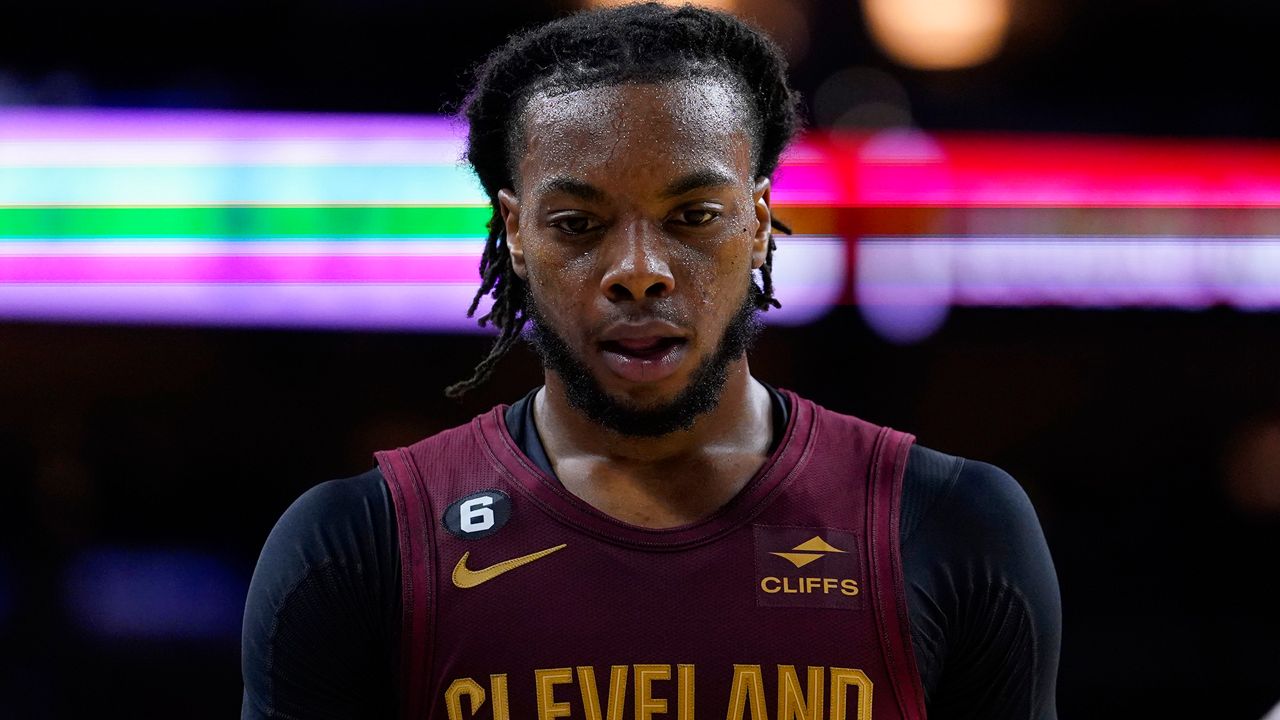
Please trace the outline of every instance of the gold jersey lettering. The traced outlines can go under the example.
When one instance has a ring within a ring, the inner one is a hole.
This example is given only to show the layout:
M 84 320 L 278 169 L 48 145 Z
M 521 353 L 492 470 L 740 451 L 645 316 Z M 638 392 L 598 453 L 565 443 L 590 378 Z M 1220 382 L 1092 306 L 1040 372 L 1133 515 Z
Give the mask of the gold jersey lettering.
M 592 720 L 695 720 L 695 664 L 610 665 L 607 693 L 593 665 L 534 670 L 537 720 L 577 719 Z M 866 673 L 861 669 L 804 665 L 804 678 L 796 665 L 777 665 L 776 697 L 766 690 L 762 664 L 734 664 L 725 720 L 872 720 L 874 685 Z M 510 720 L 508 673 L 490 674 L 487 688 L 469 676 L 453 679 L 444 694 L 446 720 Z M 582 712 L 578 711 L 576 701 L 569 697 L 576 679 L 582 702 Z M 675 680 L 675 687 L 658 686 L 654 683 Z M 633 687 L 629 688 L 632 673 L 635 678 Z
M 486 695 L 485 690 L 477 682 L 470 678 L 458 678 L 451 683 L 445 694 L 446 709 L 449 720 L 465 720 L 462 709 L 462 698 L 466 697 L 469 702 L 469 716 L 474 717 L 480 707 L 484 704 Z
M 730 693 L 730 700 L 726 720 L 741 720 L 746 717 L 746 708 L 750 707 L 750 720 L 767 720 L 767 709 L 765 705 L 765 696 L 761 666 L 753 665 L 735 664 Z
M 767 576 L 760 580 L 760 589 L 764 592 L 770 594 L 816 594 L 829 595 L 838 591 L 842 594 L 850 597 L 858 595 L 859 589 L 857 581 L 849 578 L 838 578 L 806 576 L 796 578 Z
M 847 716 L 847 690 L 851 687 L 857 687 L 857 708 L 855 716 L 856 720 L 872 720 L 872 702 L 873 686 L 871 681 L 863 671 L 857 669 L 831 668 L 830 688 L 830 720 L 850 720 Z
M 607 699 L 607 713 L 604 720 L 623 720 L 629 665 L 616 665 L 611 667 L 609 688 Z M 579 666 L 577 670 L 587 720 L 602 720 L 599 692 L 593 666 Z
M 655 713 L 665 714 L 667 710 L 667 700 L 652 697 L 652 682 L 659 680 L 669 680 L 671 676 L 671 666 L 658 664 L 638 664 L 634 666 L 635 678 L 635 720 L 651 720 Z
M 507 674 L 494 674 L 490 676 L 490 692 L 492 700 L 494 720 L 509 720 L 509 705 L 507 683 Z
M 537 691 L 538 720 L 551 720 L 562 717 L 568 717 L 571 712 L 570 704 L 566 701 L 557 702 L 554 698 L 554 686 L 573 682 L 573 673 L 572 668 L 565 668 L 543 669 L 535 670 L 535 676 Z
M 807 693 L 802 693 L 798 676 L 795 667 L 790 665 L 778 665 L 778 720 L 823 720 L 823 693 L 825 681 L 825 668 L 821 666 L 808 666 Z
M 677 699 L 678 708 L 677 713 L 678 720 L 694 720 L 695 674 L 694 665 L 690 664 L 678 664 Z

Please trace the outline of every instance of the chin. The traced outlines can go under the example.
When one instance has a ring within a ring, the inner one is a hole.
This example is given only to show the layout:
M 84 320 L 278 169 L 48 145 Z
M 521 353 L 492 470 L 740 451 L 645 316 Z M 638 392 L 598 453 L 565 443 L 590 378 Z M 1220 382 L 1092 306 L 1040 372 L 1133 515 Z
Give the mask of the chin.
M 665 408 L 675 401 L 686 391 L 689 385 L 687 379 L 669 380 L 658 383 L 644 383 L 640 384 L 614 379 L 612 383 L 601 383 L 597 376 L 597 382 L 613 402 L 626 409 L 638 411 L 647 411 Z

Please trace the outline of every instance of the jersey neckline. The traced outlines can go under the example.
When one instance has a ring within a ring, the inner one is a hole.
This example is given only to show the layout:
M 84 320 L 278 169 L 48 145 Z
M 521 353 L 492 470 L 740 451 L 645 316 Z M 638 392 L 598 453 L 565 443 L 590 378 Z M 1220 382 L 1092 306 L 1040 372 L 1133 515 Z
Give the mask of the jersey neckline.
M 500 405 L 473 420 L 472 427 L 490 459 L 515 488 L 563 524 L 616 544 L 653 549 L 681 549 L 710 542 L 746 523 L 759 514 L 787 483 L 809 456 L 817 425 L 813 404 L 788 390 L 778 389 L 790 402 L 791 410 L 786 431 L 774 451 L 747 483 L 729 502 L 707 517 L 690 524 L 670 528 L 654 529 L 631 524 L 604 513 L 570 492 L 559 482 L 549 477 L 520 450 L 507 428 L 504 417 L 507 405 Z

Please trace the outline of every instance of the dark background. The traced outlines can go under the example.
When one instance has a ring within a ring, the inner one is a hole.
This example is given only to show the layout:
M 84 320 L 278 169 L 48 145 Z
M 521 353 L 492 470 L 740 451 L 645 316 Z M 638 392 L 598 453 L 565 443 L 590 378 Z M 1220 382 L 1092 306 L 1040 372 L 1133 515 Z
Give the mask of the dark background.
M 539 381 L 537 362 L 523 349 L 506 360 L 495 381 L 460 404 L 442 398 L 441 387 L 467 375 L 489 344 L 483 336 L 354 333 L 0 323 L 0 717 L 233 718 L 240 703 L 238 632 L 244 592 L 259 549 L 277 516 L 310 485 L 370 468 L 372 453 L 464 421 L 495 402 L 510 402 Z M 868 329 L 855 308 L 844 307 L 809 327 L 768 329 L 752 359 L 756 375 L 844 411 L 915 432 L 929 447 L 997 463 L 1021 480 L 1039 510 L 1062 581 L 1065 627 L 1058 702 L 1064 718 L 1200 717 L 1258 719 L 1280 699 L 1280 559 L 1280 316 L 1218 308 L 1198 312 L 1153 310 L 955 309 L 941 332 L 914 346 L 889 345 Z M 462 97 L 468 68 L 513 30 L 564 13 L 568 5 L 533 2 L 408 3 L 397 0 L 22 2 L 0 5 L 0 104 L 436 113 Z M 1009 44 L 993 62 L 965 71 L 917 72 L 894 65 L 868 38 L 853 0 L 770 0 L 746 5 L 792 52 L 795 86 L 810 99 L 834 73 L 850 67 L 878 68 L 904 87 L 910 120 L 923 128 L 1177 136 L 1275 137 L 1280 131 L 1274 94 L 1279 5 L 1238 0 L 1169 3 L 1150 0 L 1017 1 Z M 113 552 L 189 562 L 208 571 L 181 587 L 159 588 L 174 598 L 199 598 L 202 633 L 104 635 L 86 620 L 76 580 Z M 811 123 L 832 123 L 840 111 L 810 106 Z

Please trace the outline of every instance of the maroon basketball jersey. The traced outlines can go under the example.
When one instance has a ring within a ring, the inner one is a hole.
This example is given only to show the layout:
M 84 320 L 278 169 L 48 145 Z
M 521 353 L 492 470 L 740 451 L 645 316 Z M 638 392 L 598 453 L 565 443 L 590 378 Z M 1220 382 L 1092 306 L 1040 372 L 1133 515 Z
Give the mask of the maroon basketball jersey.
M 899 553 L 898 508 L 905 462 L 912 437 L 821 408 L 788 392 L 792 413 L 777 450 L 732 501 L 708 518 L 687 526 L 655 530 L 625 524 L 592 508 L 540 471 L 515 445 L 505 426 L 503 407 L 409 447 L 377 454 L 397 512 L 403 583 L 402 706 L 406 720 L 653 720 L 917 720 L 925 717 L 923 694 L 912 651 Z

